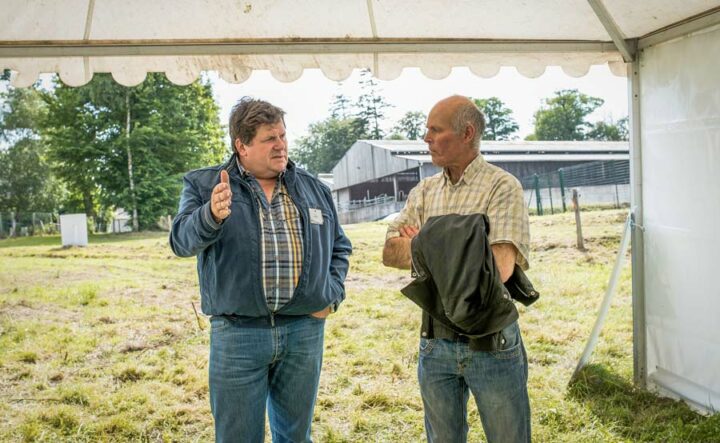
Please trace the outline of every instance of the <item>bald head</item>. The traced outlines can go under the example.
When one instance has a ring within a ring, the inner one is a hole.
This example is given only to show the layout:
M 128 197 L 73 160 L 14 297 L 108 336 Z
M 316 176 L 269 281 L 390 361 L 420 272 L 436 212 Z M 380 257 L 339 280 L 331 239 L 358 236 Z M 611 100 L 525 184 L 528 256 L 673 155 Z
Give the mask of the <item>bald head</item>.
M 464 134 L 468 125 L 472 127 L 475 133 L 471 143 L 473 148 L 479 151 L 480 141 L 485 128 L 485 118 L 482 112 L 471 100 L 464 96 L 458 95 L 454 95 L 441 100 L 433 107 L 433 111 L 439 111 L 450 116 L 451 127 L 456 134 L 460 135 Z

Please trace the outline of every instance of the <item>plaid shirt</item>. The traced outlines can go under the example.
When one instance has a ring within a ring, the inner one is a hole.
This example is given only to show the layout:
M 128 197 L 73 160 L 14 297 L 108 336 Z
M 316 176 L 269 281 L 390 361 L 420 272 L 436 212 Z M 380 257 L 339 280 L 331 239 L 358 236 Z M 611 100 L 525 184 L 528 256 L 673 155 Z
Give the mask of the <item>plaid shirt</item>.
M 517 179 L 509 173 L 485 161 L 482 155 L 478 155 L 466 168 L 456 184 L 451 183 L 447 170 L 424 179 L 410 192 L 405 206 L 398 217 L 388 227 L 386 239 L 400 236 L 398 228 L 403 225 L 412 225 L 421 228 L 430 217 L 448 214 L 457 214 L 464 215 L 476 213 L 483 213 L 487 215 L 490 223 L 490 244 L 513 243 L 519 252 L 516 261 L 523 269 L 529 268 L 529 222 L 522 187 Z
M 239 172 L 252 188 L 259 205 L 260 212 L 263 288 L 268 306 L 271 312 L 276 312 L 291 300 L 298 282 L 302 268 L 303 252 L 302 219 L 283 182 L 283 173 L 278 176 L 271 200 L 269 204 L 263 190 L 258 181 L 238 162 Z

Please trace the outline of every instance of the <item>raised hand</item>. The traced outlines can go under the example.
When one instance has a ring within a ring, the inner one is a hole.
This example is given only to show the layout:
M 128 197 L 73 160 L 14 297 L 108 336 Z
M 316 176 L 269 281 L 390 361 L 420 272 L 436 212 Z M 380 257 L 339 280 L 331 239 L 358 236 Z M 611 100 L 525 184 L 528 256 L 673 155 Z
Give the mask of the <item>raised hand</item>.
M 231 211 L 230 207 L 231 203 L 232 194 L 229 182 L 229 176 L 226 170 L 221 170 L 220 177 L 220 182 L 213 189 L 211 197 L 211 210 L 214 220 L 219 223 L 230 215 Z

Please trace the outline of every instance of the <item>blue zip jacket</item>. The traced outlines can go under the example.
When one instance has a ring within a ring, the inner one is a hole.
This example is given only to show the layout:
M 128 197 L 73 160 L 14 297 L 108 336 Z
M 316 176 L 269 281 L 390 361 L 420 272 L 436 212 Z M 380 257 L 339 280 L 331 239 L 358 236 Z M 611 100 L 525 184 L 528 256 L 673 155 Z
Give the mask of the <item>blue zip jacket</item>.
M 267 305 L 262 285 L 261 233 L 259 219 L 259 205 L 248 182 L 240 176 L 234 154 L 226 164 L 191 171 L 185 175 L 178 213 L 174 220 L 169 241 L 173 252 L 180 257 L 196 256 L 202 302 L 202 312 L 207 315 L 234 315 L 246 317 L 273 317 Z M 344 283 L 352 250 L 351 244 L 339 223 L 329 188 L 310 174 L 289 161 L 284 176 L 284 182 L 301 215 L 304 241 L 302 271 L 292 299 L 275 314 L 286 315 L 305 315 L 322 310 L 334 302 L 338 304 L 345 299 Z M 219 225 L 211 216 L 210 201 L 213 188 L 220 182 L 220 172 L 223 168 L 228 171 L 232 194 L 231 215 Z M 310 208 L 320 209 L 323 217 L 322 224 L 311 223 L 309 213 Z

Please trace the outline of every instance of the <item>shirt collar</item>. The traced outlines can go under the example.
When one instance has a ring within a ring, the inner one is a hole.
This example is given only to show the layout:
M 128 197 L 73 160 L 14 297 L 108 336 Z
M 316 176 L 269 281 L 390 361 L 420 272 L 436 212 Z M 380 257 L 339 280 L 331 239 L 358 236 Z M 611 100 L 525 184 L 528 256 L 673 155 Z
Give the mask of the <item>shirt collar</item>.
M 239 173 L 242 178 L 246 178 L 248 177 L 255 178 L 255 176 L 244 168 L 239 160 L 239 157 L 236 157 L 236 161 Z M 278 175 L 278 181 L 282 181 L 283 178 L 285 174 L 285 170 Z
M 482 168 L 485 162 L 485 161 L 482 155 L 478 153 L 478 154 L 468 165 L 463 172 L 460 178 L 457 183 L 453 185 L 450 179 L 449 173 L 446 167 L 443 170 L 444 181 L 445 185 L 453 186 L 457 186 L 461 184 L 468 184 L 472 181 Z

